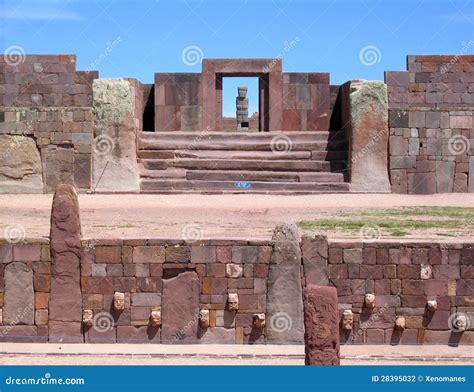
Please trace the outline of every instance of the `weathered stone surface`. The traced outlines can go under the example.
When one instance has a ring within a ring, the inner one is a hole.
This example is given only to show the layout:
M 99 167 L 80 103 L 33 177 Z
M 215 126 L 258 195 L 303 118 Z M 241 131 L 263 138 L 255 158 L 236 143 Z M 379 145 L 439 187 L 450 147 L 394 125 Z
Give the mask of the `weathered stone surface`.
M 160 343 L 160 330 L 158 327 L 146 326 L 141 326 L 137 327 L 133 326 L 117 326 L 117 343 L 129 343 L 133 344 L 146 343 L 154 342 L 152 343 Z
M 273 341 L 284 342 L 302 342 L 304 333 L 303 322 L 303 311 L 301 277 L 300 267 L 301 261 L 301 251 L 299 241 L 300 236 L 296 227 L 294 224 L 283 223 L 278 225 L 274 232 L 273 239 L 275 243 L 269 266 L 269 274 L 267 284 L 267 321 L 265 329 L 265 334 L 269 342 Z
M 58 185 L 53 200 L 51 216 L 51 230 L 50 234 L 52 262 L 52 272 L 51 289 L 49 305 L 49 316 L 51 321 L 72 322 L 82 322 L 82 308 L 80 278 L 81 236 L 81 230 L 78 201 L 76 191 L 72 185 Z
M 328 247 L 327 238 L 324 236 L 312 236 L 314 237 L 305 236 L 302 240 L 302 246 L 301 244 L 303 266 L 304 270 L 305 284 L 328 285 L 329 283 L 328 272 Z
M 96 116 L 94 138 L 92 149 L 93 163 L 93 188 L 102 192 L 139 192 L 139 179 L 136 148 L 136 137 L 137 129 L 136 120 L 138 116 L 135 112 L 135 90 L 132 85 L 132 81 L 125 79 L 96 79 L 93 83 L 93 104 Z
M 310 285 L 305 288 L 304 295 L 304 315 L 305 337 L 305 365 L 340 365 L 339 337 L 339 329 L 338 302 L 337 291 L 334 287 Z
M 202 332 L 201 338 L 200 340 L 201 344 L 231 344 L 235 343 L 235 331 L 233 328 L 214 327 L 208 328 Z
M 350 136 L 350 159 L 351 163 L 350 174 L 352 191 L 369 192 L 390 192 L 390 185 L 387 166 L 388 158 L 388 141 L 389 137 L 388 122 L 388 108 L 387 87 L 383 82 L 356 80 L 347 83 L 349 104 Z
M 474 156 L 471 156 L 469 159 L 469 169 L 468 188 L 468 192 L 472 193 L 473 191 L 474 193 Z
M 5 269 L 5 288 L 3 314 L 3 323 L 6 325 L 19 325 L 23 324 L 30 325 L 34 325 L 34 304 L 33 273 L 32 269 L 28 267 L 25 263 L 19 262 L 14 262 L 7 265 Z
M 162 321 L 161 342 L 166 344 L 181 343 L 196 343 L 198 338 L 199 322 L 199 306 L 200 284 L 198 275 L 194 272 L 184 272 L 173 278 L 163 280 L 162 315 Z
M 49 324 L 49 342 L 62 343 L 81 343 L 85 341 L 83 336 L 81 322 L 55 321 L 50 319 Z
M 43 193 L 43 189 L 42 168 L 40 154 L 33 138 L 22 136 L 0 135 L 0 193 Z

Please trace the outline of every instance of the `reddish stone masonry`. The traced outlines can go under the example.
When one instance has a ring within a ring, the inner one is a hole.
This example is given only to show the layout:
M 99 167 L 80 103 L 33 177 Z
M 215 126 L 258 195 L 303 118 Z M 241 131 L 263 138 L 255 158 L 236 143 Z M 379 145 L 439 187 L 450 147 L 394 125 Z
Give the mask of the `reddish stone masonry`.
M 169 315 L 163 314 L 161 328 L 151 328 L 149 319 L 152 309 L 164 308 L 175 300 L 163 297 L 163 283 L 190 271 L 199 277 L 199 309 L 209 309 L 209 327 L 200 329 L 196 342 L 249 344 L 265 342 L 265 329 L 255 327 L 253 319 L 255 314 L 267 312 L 267 281 L 273 243 L 266 240 L 215 239 L 192 242 L 169 239 L 139 239 L 95 240 L 82 240 L 81 285 L 83 310 L 92 310 L 95 317 L 112 318 L 111 324 L 98 328 L 82 328 L 84 342 L 137 342 L 164 343 L 160 336 L 162 326 L 172 322 Z M 324 237 L 313 239 L 304 237 L 301 244 L 303 284 L 331 285 L 337 288 L 340 318 L 346 309 L 353 312 L 353 330 L 340 329 L 341 344 L 471 344 L 474 340 L 474 326 L 472 322 L 474 311 L 474 243 L 456 243 L 372 241 L 365 242 L 332 240 L 328 242 Z M 49 341 L 49 337 L 48 314 L 51 279 L 51 261 L 48 239 L 33 239 L 20 244 L 0 243 L 0 306 L 1 310 L 0 341 Z M 21 268 L 21 281 L 9 281 L 23 287 L 25 297 L 6 294 L 5 286 L 15 287 L 5 281 L 12 266 Z M 449 329 L 449 318 L 455 313 L 464 313 L 471 318 L 470 329 L 461 334 Z M 114 292 L 123 292 L 125 296 L 125 310 L 116 313 L 112 307 Z M 239 307 L 237 312 L 227 311 L 227 293 L 238 293 Z M 365 294 L 375 294 L 375 307 L 371 310 L 364 303 Z M 406 325 L 403 331 L 394 327 L 397 316 L 404 317 Z M 433 312 L 427 311 L 427 301 L 436 299 L 438 308 Z M 190 322 L 200 322 L 198 315 Z

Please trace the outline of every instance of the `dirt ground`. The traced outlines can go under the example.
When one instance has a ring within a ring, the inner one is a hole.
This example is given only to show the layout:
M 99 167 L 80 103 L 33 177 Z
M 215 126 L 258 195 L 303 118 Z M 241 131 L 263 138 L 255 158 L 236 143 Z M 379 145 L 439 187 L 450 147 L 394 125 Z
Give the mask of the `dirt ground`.
M 172 345 L 136 344 L 67 344 L 41 343 L 37 344 L 5 343 L 0 348 L 0 365 L 304 365 L 304 345 Z M 341 365 L 472 365 L 474 359 L 471 346 L 450 347 L 445 345 L 429 346 L 354 345 L 356 346 L 341 346 Z
M 225 237 L 233 237 L 246 238 L 250 237 L 269 238 L 273 229 L 278 222 L 309 220 L 322 217 L 327 218 L 344 211 L 360 211 L 370 209 L 390 209 L 400 207 L 433 206 L 474 207 L 474 194 L 401 195 L 391 194 L 333 194 L 290 196 L 260 195 L 105 195 L 85 195 L 79 195 L 83 233 L 83 238 L 132 238 L 155 237 L 182 237 L 188 231 L 198 230 L 200 238 Z M 52 195 L 0 195 L 0 238 L 8 227 L 20 227 L 27 238 L 48 236 Z M 430 236 L 422 233 L 422 239 Z

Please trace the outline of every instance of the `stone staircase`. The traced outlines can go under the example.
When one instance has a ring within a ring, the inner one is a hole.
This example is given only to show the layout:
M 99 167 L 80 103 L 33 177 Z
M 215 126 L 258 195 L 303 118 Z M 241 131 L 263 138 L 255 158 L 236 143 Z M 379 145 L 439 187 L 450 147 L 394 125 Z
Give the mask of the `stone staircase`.
M 349 192 L 349 184 L 344 181 L 344 172 L 346 168 L 347 148 L 342 132 L 306 132 L 233 133 L 225 132 L 141 132 L 138 141 L 138 158 L 140 169 L 141 193 L 261 193 L 284 194 L 334 193 Z

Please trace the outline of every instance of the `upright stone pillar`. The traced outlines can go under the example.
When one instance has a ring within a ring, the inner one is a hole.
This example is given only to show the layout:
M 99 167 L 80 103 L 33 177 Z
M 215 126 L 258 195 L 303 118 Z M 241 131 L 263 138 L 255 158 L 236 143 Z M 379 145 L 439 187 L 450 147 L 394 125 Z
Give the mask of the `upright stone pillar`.
M 300 235 L 297 226 L 293 223 L 280 223 L 273 232 L 274 247 L 269 267 L 269 273 L 267 285 L 267 320 L 265 330 L 266 341 L 276 343 L 302 343 L 304 335 L 303 318 L 301 263 Z
M 305 365 L 340 365 L 339 325 L 339 319 L 337 305 L 338 304 L 337 291 L 334 287 L 324 286 L 309 285 L 305 288 L 304 295 L 304 315 L 305 337 Z
M 140 191 L 137 157 L 137 132 L 139 128 L 138 121 L 137 95 L 141 94 L 140 84 L 132 79 L 95 79 L 93 83 L 93 105 L 95 113 L 95 119 L 94 140 L 92 148 L 93 166 L 93 189 L 102 192 L 131 192 L 136 193 Z
M 49 306 L 49 333 L 51 342 L 83 342 L 83 337 L 81 329 L 82 309 L 82 299 L 80 285 L 81 230 L 78 200 L 76 192 L 73 186 L 64 184 L 57 187 L 53 200 L 51 216 L 51 228 L 50 235 L 52 262 L 52 276 Z
M 343 106 L 343 116 L 342 120 L 349 143 L 349 164 L 351 191 L 362 192 L 380 192 L 387 193 L 391 191 L 388 173 L 388 142 L 389 138 L 388 119 L 388 106 L 387 87 L 383 82 L 377 81 L 356 80 L 348 82 L 342 86 Z

